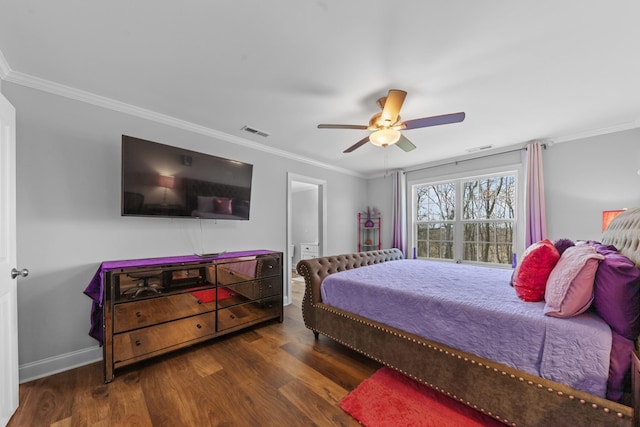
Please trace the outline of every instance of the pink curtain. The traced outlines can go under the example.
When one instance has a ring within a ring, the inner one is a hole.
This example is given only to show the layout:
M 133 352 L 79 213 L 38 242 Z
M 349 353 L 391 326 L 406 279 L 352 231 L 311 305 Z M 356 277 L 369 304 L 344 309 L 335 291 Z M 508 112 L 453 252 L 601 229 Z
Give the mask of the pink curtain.
M 404 171 L 398 170 L 393 173 L 393 199 L 392 222 L 392 248 L 396 248 L 400 249 L 405 257 L 406 259 L 406 179 Z
M 526 203 L 526 247 L 534 243 L 547 237 L 545 200 L 544 193 L 542 151 L 545 145 L 537 141 L 527 144 L 527 160 Z

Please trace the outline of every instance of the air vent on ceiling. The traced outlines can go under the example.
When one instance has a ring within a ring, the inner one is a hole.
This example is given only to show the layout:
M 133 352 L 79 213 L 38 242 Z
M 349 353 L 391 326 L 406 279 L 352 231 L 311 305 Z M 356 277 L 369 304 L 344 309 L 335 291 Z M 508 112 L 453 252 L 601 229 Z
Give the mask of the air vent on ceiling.
M 269 134 L 263 131 L 258 130 L 245 125 L 241 129 L 247 132 L 264 137 L 268 137 L 270 135 Z
M 487 150 L 493 148 L 493 145 L 487 145 L 478 147 L 471 148 L 466 150 L 467 152 L 471 153 L 479 151 Z

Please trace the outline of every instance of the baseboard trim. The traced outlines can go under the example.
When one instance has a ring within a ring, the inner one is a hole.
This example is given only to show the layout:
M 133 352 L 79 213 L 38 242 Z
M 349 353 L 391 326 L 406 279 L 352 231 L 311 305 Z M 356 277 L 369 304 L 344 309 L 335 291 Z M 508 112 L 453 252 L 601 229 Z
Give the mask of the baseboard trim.
M 20 365 L 19 368 L 19 382 L 23 383 L 52 375 L 102 360 L 103 358 L 102 348 L 98 346 L 94 346 L 80 350 L 48 358 Z

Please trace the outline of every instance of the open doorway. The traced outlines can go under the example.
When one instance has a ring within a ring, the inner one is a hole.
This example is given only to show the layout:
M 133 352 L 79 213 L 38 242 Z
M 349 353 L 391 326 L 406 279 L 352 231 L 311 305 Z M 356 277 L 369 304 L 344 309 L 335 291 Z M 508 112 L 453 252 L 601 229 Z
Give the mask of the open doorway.
M 291 303 L 291 279 L 293 270 L 300 259 L 322 256 L 326 245 L 326 181 L 300 175 L 289 173 L 288 177 L 287 202 L 288 206 L 287 227 L 287 249 L 285 266 L 287 279 L 286 284 L 287 290 L 286 295 L 287 303 Z

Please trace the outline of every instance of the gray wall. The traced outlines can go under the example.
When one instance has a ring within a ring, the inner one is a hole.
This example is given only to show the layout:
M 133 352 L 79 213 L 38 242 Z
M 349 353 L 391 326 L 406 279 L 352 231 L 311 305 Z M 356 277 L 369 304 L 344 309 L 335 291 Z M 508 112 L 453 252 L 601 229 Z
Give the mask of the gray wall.
M 570 238 L 576 240 L 600 240 L 602 210 L 640 207 L 640 128 L 582 139 L 553 144 L 543 151 L 543 161 L 548 233 L 549 239 Z M 379 208 L 382 214 L 382 247 L 388 249 L 391 245 L 391 212 L 392 182 L 391 175 L 368 180 L 367 187 L 368 203 Z M 520 153 L 511 153 L 506 156 L 493 156 L 488 158 L 436 167 L 408 174 L 408 179 L 419 177 L 435 177 L 493 167 L 502 164 L 512 164 L 519 161 Z
M 101 350 L 87 334 L 89 327 L 90 299 L 82 293 L 102 260 L 124 259 L 189 254 L 194 252 L 264 248 L 286 252 L 287 171 L 327 181 L 327 213 L 328 235 L 325 254 L 347 253 L 356 250 L 356 214 L 367 206 L 374 206 L 381 211 L 383 220 L 382 246 L 388 248 L 391 242 L 391 176 L 367 180 L 291 160 L 191 132 L 10 83 L 5 81 L 0 88 L 17 109 L 17 170 L 18 258 L 20 267 L 31 269 L 30 277 L 19 280 L 18 291 L 20 365 L 22 381 L 101 359 Z M 122 133 L 254 164 L 253 192 L 251 220 L 247 222 L 120 217 L 120 141 Z M 640 129 L 627 131 L 553 145 L 544 154 L 549 238 L 599 239 L 601 210 L 640 206 L 640 137 Z
M 390 174 L 385 176 L 369 179 L 367 186 L 367 202 L 358 210 L 361 212 L 366 212 L 366 207 L 377 208 L 380 213 L 381 219 L 381 231 L 380 236 L 382 249 L 387 249 L 391 248 L 392 233 L 391 220 L 393 206 L 392 202 L 393 192 L 393 178 Z M 353 221 L 356 221 L 355 216 Z
M 318 199 L 319 195 L 318 188 L 311 188 L 292 192 L 291 196 L 292 198 L 292 233 L 291 240 L 295 247 L 294 259 L 293 266 L 300 260 L 300 244 L 305 243 L 319 243 L 319 227 L 318 229 L 319 214 L 318 210 L 319 206 Z
M 568 238 L 579 240 L 599 240 L 601 236 L 602 211 L 640 206 L 640 176 L 637 172 L 640 168 L 640 128 L 553 145 L 543 153 L 549 239 Z
M 96 341 L 88 336 L 91 300 L 82 293 L 102 261 L 190 254 L 201 251 L 210 252 L 263 248 L 287 252 L 286 243 L 287 171 L 324 180 L 328 189 L 328 230 L 327 253 L 352 252 L 354 248 L 355 222 L 352 214 L 364 203 L 366 184 L 364 179 L 307 164 L 136 117 L 4 81 L 1 91 L 17 109 L 17 212 L 18 260 L 21 267 L 30 269 L 30 276 L 19 281 L 18 290 L 20 381 L 101 359 L 102 355 Z M 120 158 L 122 133 L 129 135 L 254 164 L 251 221 L 225 221 L 120 217 Z

